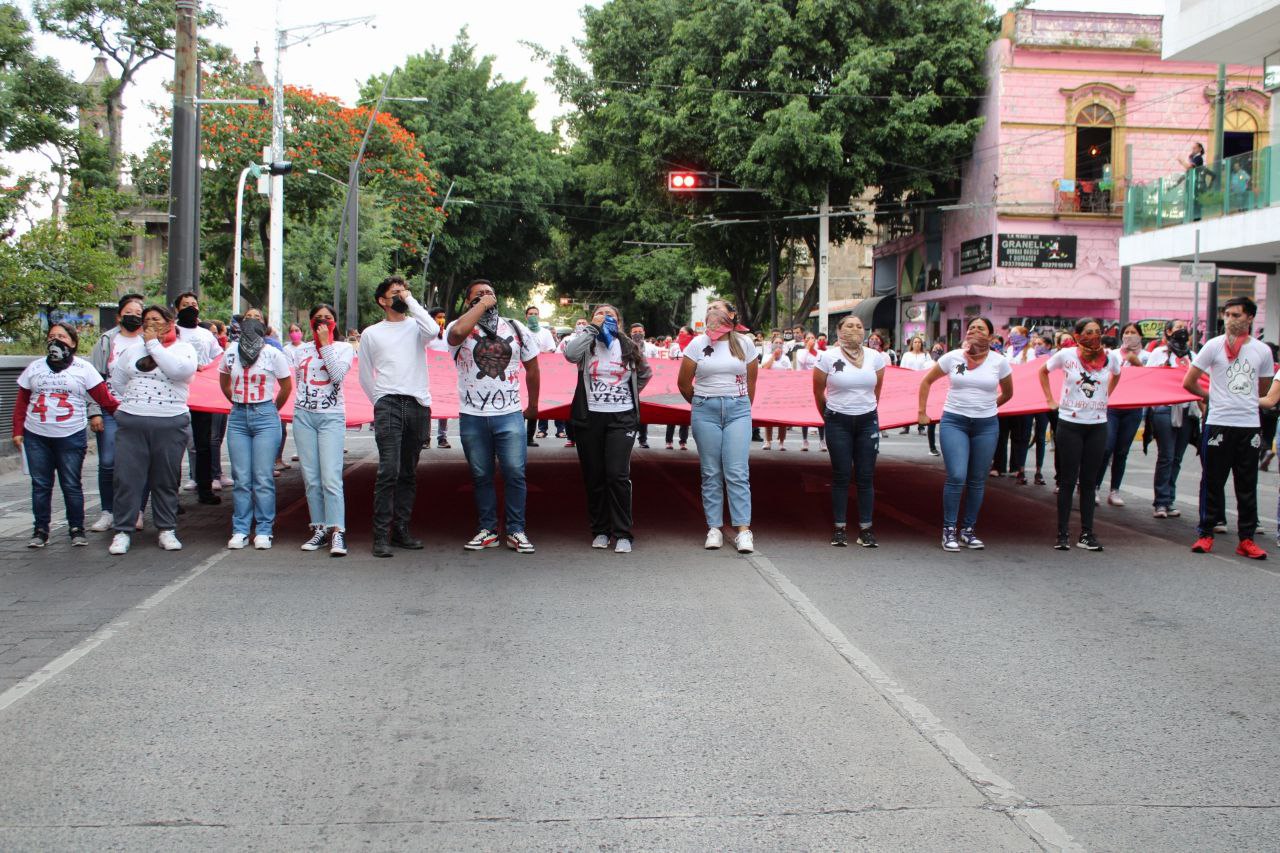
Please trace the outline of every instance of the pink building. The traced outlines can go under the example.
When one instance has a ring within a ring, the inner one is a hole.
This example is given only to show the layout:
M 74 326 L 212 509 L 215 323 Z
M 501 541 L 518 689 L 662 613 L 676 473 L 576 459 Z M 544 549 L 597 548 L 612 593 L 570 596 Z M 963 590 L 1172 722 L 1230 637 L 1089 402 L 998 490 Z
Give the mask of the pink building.
M 899 276 L 903 332 L 955 336 L 968 316 L 987 315 L 1000 327 L 1027 321 L 1062 327 L 1081 315 L 1118 320 L 1121 271 L 1118 260 L 1127 173 L 1135 182 L 1177 173 L 1195 141 L 1203 143 L 1212 162 L 1216 66 L 1206 63 L 1161 61 L 1161 16 L 1023 10 L 1006 14 L 1001 35 L 988 49 L 988 92 L 983 111 L 985 124 L 964 167 L 960 200 L 944 207 L 937 263 L 915 276 Z M 1258 68 L 1229 66 L 1224 155 L 1256 150 L 1268 145 L 1269 99 L 1261 90 Z M 1133 267 L 1129 318 L 1140 321 L 1193 316 L 1193 284 L 1180 282 L 1173 267 Z M 1262 276 L 1223 271 L 1219 299 L 1242 293 L 1260 300 L 1266 290 Z M 922 264 L 907 251 L 899 257 L 899 270 Z M 877 257 L 894 252 L 893 245 L 879 247 Z M 1125 163 L 1126 147 L 1131 146 L 1133 163 Z

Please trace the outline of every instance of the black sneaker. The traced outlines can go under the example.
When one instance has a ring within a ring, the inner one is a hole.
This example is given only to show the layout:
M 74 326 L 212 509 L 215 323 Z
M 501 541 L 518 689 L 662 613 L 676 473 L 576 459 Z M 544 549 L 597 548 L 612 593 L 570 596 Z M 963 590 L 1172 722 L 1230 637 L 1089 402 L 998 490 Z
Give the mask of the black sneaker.
M 447 437 L 439 437 L 437 441 L 437 449 L 451 449 L 451 445 Z
M 1103 547 L 1097 539 L 1092 531 L 1086 530 L 1082 532 L 1076 547 L 1091 551 L 1102 551 Z
M 33 549 L 43 548 L 47 544 L 48 536 L 48 531 L 42 529 L 36 528 L 33 532 L 32 536 L 28 543 L 27 547 Z
M 1066 551 L 1070 550 L 1070 546 L 1069 535 L 1064 532 L 1060 532 L 1057 536 L 1056 544 L 1054 546 L 1055 550 Z
M 870 528 L 864 528 L 858 533 L 857 542 L 861 547 L 868 548 L 877 548 L 878 544 L 872 531 Z
M 830 544 L 834 547 L 847 547 L 848 544 L 847 531 L 845 527 L 841 526 L 834 528 Z
M 72 547 L 83 547 L 88 545 L 88 540 L 84 528 L 75 528 L 70 531 L 70 539 Z

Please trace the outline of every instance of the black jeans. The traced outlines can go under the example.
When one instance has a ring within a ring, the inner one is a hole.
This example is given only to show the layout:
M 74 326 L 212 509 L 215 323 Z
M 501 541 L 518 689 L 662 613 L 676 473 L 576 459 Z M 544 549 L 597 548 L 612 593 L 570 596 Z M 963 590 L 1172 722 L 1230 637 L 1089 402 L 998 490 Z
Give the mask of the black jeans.
M 211 443 L 213 423 L 213 413 L 196 411 L 190 411 L 190 427 L 194 444 L 195 468 L 193 475 L 199 496 L 212 496 L 212 448 Z
M 389 537 L 392 528 L 406 528 L 411 517 L 416 491 L 416 470 L 423 445 L 430 434 L 430 408 L 422 406 L 414 397 L 403 395 L 387 395 L 378 399 L 374 407 L 374 430 L 379 459 L 374 491 L 373 532 L 374 540 Z
M 1093 527 L 1096 490 L 1106 450 L 1108 428 L 1106 423 L 1092 424 L 1080 424 L 1060 418 L 1055 433 L 1055 461 L 1059 487 L 1057 511 L 1059 535 L 1068 533 L 1071 508 L 1077 483 L 1079 484 L 1081 525 L 1082 531 L 1091 531 Z
M 836 524 L 846 524 L 848 496 L 851 476 L 856 485 L 860 525 L 863 530 L 872 527 L 874 500 L 874 474 L 879 442 L 878 412 L 874 411 L 859 415 L 849 415 L 828 411 L 824 415 L 826 440 L 832 467 L 832 486 L 831 491 L 833 518 Z
M 1038 473 L 1042 469 L 1046 453 L 1047 433 L 1050 423 L 1050 417 L 1048 412 L 1042 412 L 1031 415 L 1033 425 L 1031 442 L 1035 445 L 1036 450 L 1035 463 L 1035 469 Z
M 671 444 L 675 435 L 677 427 L 673 424 L 667 424 L 666 429 L 665 440 L 667 444 Z M 682 445 L 687 443 L 689 432 L 689 425 L 681 425 L 679 428 L 679 440 Z
M 1225 484 L 1229 475 L 1233 478 L 1238 512 L 1238 535 L 1240 540 L 1253 539 L 1258 525 L 1256 489 L 1261 441 L 1259 428 L 1235 427 L 1212 425 L 1204 427 L 1201 438 L 1202 475 L 1200 493 L 1200 517 L 1198 531 L 1200 536 L 1213 537 L 1213 526 L 1216 521 L 1225 518 Z
M 639 423 L 632 411 L 615 413 L 588 412 L 587 421 L 574 421 L 574 436 L 585 485 L 589 520 L 593 537 L 603 535 L 621 539 L 632 539 L 632 484 L 630 478 L 630 459 Z
M 999 416 L 999 431 L 995 453 L 992 465 L 993 469 L 1002 474 L 1020 472 L 1024 466 L 1029 444 L 1029 422 L 1022 416 Z M 1012 439 L 1012 448 L 1009 447 Z

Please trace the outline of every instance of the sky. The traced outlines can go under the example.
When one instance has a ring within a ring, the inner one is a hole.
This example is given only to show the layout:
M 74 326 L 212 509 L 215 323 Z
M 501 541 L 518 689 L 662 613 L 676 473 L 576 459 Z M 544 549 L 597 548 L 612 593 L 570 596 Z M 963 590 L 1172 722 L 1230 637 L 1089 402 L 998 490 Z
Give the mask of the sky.
M 565 111 L 545 78 L 549 71 L 522 42 L 533 42 L 552 51 L 571 49 L 582 33 L 581 0 L 468 0 L 452 3 L 410 3 L 403 0 L 364 0 L 356 5 L 336 0 L 203 0 L 202 7 L 216 9 L 227 23 L 207 36 L 231 48 L 243 61 L 252 58 L 255 45 L 260 46 L 269 79 L 274 71 L 274 32 L 278 26 L 286 28 L 374 15 L 373 26 L 360 25 L 319 37 L 308 44 L 291 47 L 282 55 L 282 75 L 286 84 L 299 84 L 353 103 L 362 81 L 400 65 L 405 57 L 436 48 L 447 50 L 464 26 L 480 54 L 495 55 L 495 70 L 506 80 L 524 79 L 539 99 L 533 116 L 540 127 L 550 129 L 553 118 Z M 147 105 L 169 101 L 162 84 L 172 76 L 172 63 L 162 59 L 149 64 L 126 96 L 124 150 L 139 153 L 151 142 L 154 118 Z M 83 80 L 92 69 L 93 57 L 85 47 L 41 35 L 37 39 L 37 51 L 55 57 L 72 77 Z M 1066 10 L 1115 11 L 1114 0 L 1042 0 L 1035 8 Z M 1130 0 L 1124 11 L 1156 15 L 1163 12 L 1163 0 Z M 18 172 L 48 166 L 39 156 L 9 157 L 3 161 Z M 31 0 L 18 0 L 30 18 Z

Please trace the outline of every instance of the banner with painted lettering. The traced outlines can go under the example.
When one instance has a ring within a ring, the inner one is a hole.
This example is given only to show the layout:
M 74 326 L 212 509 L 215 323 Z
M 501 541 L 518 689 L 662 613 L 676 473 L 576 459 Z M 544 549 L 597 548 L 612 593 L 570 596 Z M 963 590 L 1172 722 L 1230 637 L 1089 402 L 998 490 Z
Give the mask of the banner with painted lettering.
M 753 408 L 753 422 L 758 425 L 816 426 L 822 423 L 814 398 L 811 371 L 760 371 Z M 1133 408 L 1191 401 L 1195 397 L 1182 389 L 1183 371 L 1172 368 L 1126 369 L 1111 400 L 1112 408 Z M 641 418 L 648 424 L 689 424 L 689 407 L 676 387 L 680 362 L 657 358 L 649 363 L 655 373 L 641 395 Z M 567 420 L 577 380 L 577 368 L 557 352 L 539 355 L 540 391 L 539 417 Z M 882 430 L 916 423 L 918 387 L 924 373 L 887 366 L 878 411 Z M 459 413 L 456 369 L 449 353 L 427 352 L 430 374 L 433 418 L 456 418 Z M 1002 415 L 1029 414 L 1047 410 L 1037 375 L 1040 361 L 1013 367 L 1014 397 L 1000 409 Z M 229 412 L 230 406 L 219 388 L 217 361 L 195 374 L 189 397 L 189 406 L 196 411 Z M 372 407 L 356 379 L 358 369 L 354 364 L 344 385 L 347 425 L 352 426 L 373 422 Z M 946 376 L 932 386 L 927 410 L 932 420 L 939 420 L 948 387 Z M 1055 398 L 1060 394 L 1062 377 L 1059 371 L 1050 375 Z M 285 421 L 292 421 L 292 397 L 280 414 Z M 521 399 L 527 402 L 527 386 L 521 371 Z

